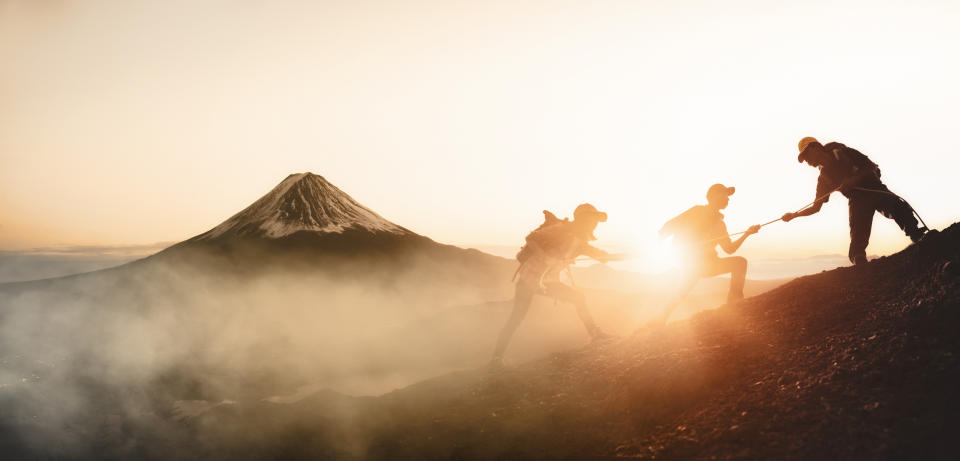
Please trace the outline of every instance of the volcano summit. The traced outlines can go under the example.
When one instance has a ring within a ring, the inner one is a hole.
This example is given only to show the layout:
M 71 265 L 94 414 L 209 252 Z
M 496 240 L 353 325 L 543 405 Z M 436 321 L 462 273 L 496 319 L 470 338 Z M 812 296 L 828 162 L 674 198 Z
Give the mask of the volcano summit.
M 362 230 L 374 233 L 388 233 L 406 236 L 413 233 L 387 220 L 365 207 L 321 176 L 309 172 L 290 175 L 266 195 L 213 229 L 192 239 L 196 241 L 212 240 L 228 236 L 249 236 L 275 238 L 288 236 L 297 232 L 341 233 L 347 230 Z
M 438 281 L 459 273 L 460 284 L 473 285 L 480 278 L 486 284 L 508 285 L 495 280 L 508 280 L 512 265 L 510 261 L 479 252 L 441 244 L 389 221 L 360 203 L 321 176 L 308 172 L 289 175 L 268 193 L 246 208 L 210 230 L 169 248 L 151 258 L 172 261 L 183 260 L 192 265 L 251 272 L 281 267 L 286 270 L 318 270 L 342 276 L 359 276 L 378 275 L 393 278 L 389 272 L 405 271 L 430 272 L 440 277 Z
M 479 302 L 509 297 L 510 275 L 515 267 L 513 262 L 475 250 L 442 244 L 383 218 L 319 175 L 308 172 L 289 175 L 265 195 L 225 221 L 207 231 L 146 258 L 121 266 L 96 272 L 39 281 L 5 284 L 8 290 L 45 290 L 52 284 L 59 286 L 83 286 L 91 282 L 117 284 L 132 293 L 174 284 L 170 276 L 234 281 L 241 284 L 265 276 L 282 274 L 315 280 L 324 279 L 336 284 L 347 282 L 373 290 L 391 290 L 415 304 L 437 306 Z

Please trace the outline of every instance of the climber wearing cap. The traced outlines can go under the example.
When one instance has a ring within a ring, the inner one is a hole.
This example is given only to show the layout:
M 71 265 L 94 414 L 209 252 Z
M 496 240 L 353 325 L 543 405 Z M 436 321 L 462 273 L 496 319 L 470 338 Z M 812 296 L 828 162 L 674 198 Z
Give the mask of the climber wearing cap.
M 577 256 L 584 255 L 605 263 L 613 257 L 588 243 L 596 239 L 593 233 L 599 223 L 607 221 L 607 214 L 599 211 L 592 204 L 580 204 L 574 211 L 573 221 L 559 219 L 550 212 L 545 211 L 545 222 L 526 237 L 526 243 L 516 257 L 522 263 L 518 270 L 513 312 L 499 335 L 493 358 L 493 365 L 502 365 L 502 357 L 515 331 L 528 311 L 534 295 L 540 294 L 575 305 L 578 313 L 588 333 L 595 340 L 611 337 L 597 327 L 588 309 L 584 294 L 579 290 L 560 281 L 560 273 L 570 265 Z
M 728 303 L 738 301 L 744 298 L 743 290 L 746 276 L 747 259 L 737 256 L 720 258 L 716 251 L 717 244 L 728 254 L 734 254 L 749 236 L 759 231 L 760 225 L 753 225 L 735 241 L 731 240 L 724 222 L 724 216 L 720 211 L 729 205 L 729 197 L 735 193 L 735 187 L 727 187 L 721 184 L 714 184 L 706 191 L 707 204 L 694 206 L 666 223 L 659 231 L 660 238 L 674 237 L 674 242 L 684 256 L 685 278 L 681 291 L 651 323 L 655 325 L 664 325 L 671 313 L 693 288 L 700 278 L 730 273 L 731 281 L 727 299 Z
M 850 236 L 848 256 L 852 264 L 866 263 L 866 248 L 869 242 L 874 212 L 878 211 L 884 216 L 894 220 L 897 224 L 913 242 L 917 242 L 927 231 L 926 227 L 919 227 L 911 206 L 899 196 L 891 192 L 881 181 L 879 167 L 863 154 L 838 142 L 831 142 L 823 145 L 812 137 L 805 137 L 799 141 L 798 161 L 820 169 L 816 192 L 816 199 L 812 206 L 799 212 L 783 214 L 782 220 L 786 222 L 798 217 L 811 215 L 819 212 L 823 204 L 827 202 L 831 193 L 838 190 L 848 199 Z

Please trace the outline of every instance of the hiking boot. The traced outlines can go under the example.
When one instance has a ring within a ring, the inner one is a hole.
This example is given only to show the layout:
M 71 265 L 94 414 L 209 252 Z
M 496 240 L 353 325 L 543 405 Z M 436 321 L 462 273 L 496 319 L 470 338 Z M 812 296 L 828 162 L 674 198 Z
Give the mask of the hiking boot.
M 853 257 L 851 261 L 854 265 L 855 266 L 863 265 L 867 263 L 868 261 L 865 255 L 860 255 Z

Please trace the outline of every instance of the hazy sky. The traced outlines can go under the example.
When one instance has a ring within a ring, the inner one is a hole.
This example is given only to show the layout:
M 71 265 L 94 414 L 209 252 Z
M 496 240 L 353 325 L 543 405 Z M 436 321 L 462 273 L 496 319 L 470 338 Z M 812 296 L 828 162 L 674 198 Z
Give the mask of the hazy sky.
M 440 241 L 458 244 L 519 245 L 546 208 L 567 216 L 577 204 L 588 200 L 611 215 L 598 231 L 599 244 L 632 244 L 646 250 L 656 247 L 656 231 L 666 219 L 703 200 L 707 187 L 716 181 L 738 187 L 726 214 L 731 231 L 772 219 L 813 199 L 817 171 L 796 162 L 796 143 L 802 136 L 841 141 L 866 153 L 881 166 L 886 184 L 909 200 L 932 226 L 943 226 L 957 220 L 955 180 L 960 166 L 956 137 L 960 96 L 960 2 L 638 2 L 496 2 L 62 1 L 0 1 L 0 249 L 12 250 L 55 245 L 131 245 L 182 240 L 210 229 L 267 192 L 289 173 L 311 171 L 322 175 L 388 219 Z M 818 216 L 767 227 L 743 248 L 750 255 L 785 257 L 847 252 L 846 200 L 838 193 Z M 908 243 L 892 221 L 876 217 L 870 254 L 890 253 Z

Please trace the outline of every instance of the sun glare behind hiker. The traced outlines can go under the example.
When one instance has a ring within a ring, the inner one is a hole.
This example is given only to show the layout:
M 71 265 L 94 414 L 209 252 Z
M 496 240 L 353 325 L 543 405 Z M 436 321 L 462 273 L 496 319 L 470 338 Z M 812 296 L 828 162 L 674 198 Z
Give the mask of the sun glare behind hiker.
M 742 299 L 747 267 L 747 259 L 737 256 L 720 258 L 715 248 L 719 246 L 726 254 L 734 254 L 749 236 L 758 232 L 761 226 L 757 225 L 751 226 L 741 237 L 734 241 L 730 239 L 721 211 L 729 205 L 730 197 L 735 191 L 735 187 L 727 187 L 721 184 L 714 184 L 706 191 L 707 204 L 694 206 L 664 224 L 659 233 L 661 238 L 665 239 L 672 236 L 682 260 L 683 283 L 681 291 L 670 301 L 661 314 L 652 321 L 651 325 L 657 326 L 665 324 L 673 311 L 694 287 L 699 279 L 729 273 L 731 278 L 727 302 L 732 303 Z

